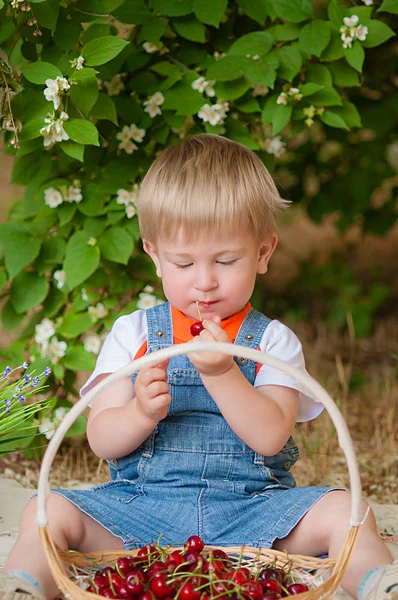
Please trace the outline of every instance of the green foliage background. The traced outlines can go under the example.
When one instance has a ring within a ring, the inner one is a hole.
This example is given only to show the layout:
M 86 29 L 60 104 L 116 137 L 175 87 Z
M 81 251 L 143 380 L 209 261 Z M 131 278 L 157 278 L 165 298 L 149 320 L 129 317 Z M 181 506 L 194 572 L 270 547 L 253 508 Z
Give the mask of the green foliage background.
M 364 230 L 382 236 L 396 221 L 392 184 L 382 206 L 375 207 L 371 196 L 395 175 L 393 164 L 386 159 L 386 147 L 391 144 L 398 111 L 393 87 L 396 0 L 384 0 L 371 5 L 333 0 L 319 4 L 305 0 L 57 0 L 0 0 L 0 111 L 6 151 L 16 156 L 11 182 L 27 187 L 23 199 L 12 207 L 7 223 L 0 224 L 0 289 L 5 300 L 1 321 L 6 331 L 20 330 L 18 338 L 2 355 L 5 364 L 29 353 L 37 370 L 49 363 L 54 373 L 50 383 L 60 406 L 76 395 L 76 371 L 93 369 L 96 357 L 83 346 L 88 334 L 106 334 L 118 316 L 134 311 L 146 285 L 158 286 L 151 264 L 141 250 L 137 220 L 118 200 L 118 190 L 133 190 L 161 149 L 194 132 L 220 133 L 255 150 L 280 184 L 284 196 L 303 205 L 312 219 L 320 222 L 325 214 L 337 212 L 341 231 L 357 221 Z M 389 289 L 381 282 L 366 292 L 352 281 L 351 272 L 332 265 L 328 273 L 308 267 L 304 280 L 309 288 L 337 286 L 330 321 L 341 325 L 349 307 L 359 334 L 369 332 L 373 314 L 385 300 Z M 65 355 L 51 360 L 35 340 L 35 328 L 45 317 L 53 321 L 56 339 L 67 343 Z M 344 48 L 340 28 L 354 14 L 368 30 L 364 40 L 355 39 L 350 47 Z M 45 118 L 57 120 L 69 138 L 44 146 Z M 43 95 L 48 81 L 63 77 L 70 87 L 60 91 L 58 109 Z M 213 126 L 198 115 L 205 104 L 224 108 L 224 118 Z M 135 124 L 137 150 L 127 154 L 118 134 Z M 45 191 L 50 188 L 61 194 L 61 203 L 53 209 L 45 201 Z M 155 114 L 148 113 L 148 99 L 160 92 L 162 96 Z M 215 84 L 201 91 L 191 85 L 201 77 Z M 66 201 L 71 186 L 82 195 L 81 201 Z M 60 288 L 53 273 L 62 270 L 67 282 Z M 283 91 L 287 96 L 286 104 L 277 101 Z

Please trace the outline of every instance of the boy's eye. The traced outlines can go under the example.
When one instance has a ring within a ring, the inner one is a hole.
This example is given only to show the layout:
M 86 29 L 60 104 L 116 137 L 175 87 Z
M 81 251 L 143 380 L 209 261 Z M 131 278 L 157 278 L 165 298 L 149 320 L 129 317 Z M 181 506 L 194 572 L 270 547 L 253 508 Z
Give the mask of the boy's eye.
M 218 261 L 217 260 L 218 264 L 227 266 L 230 265 L 231 265 L 236 262 L 236 259 L 228 261 Z
M 191 264 L 193 263 L 188 263 L 190 264 L 176 264 L 176 267 L 180 269 L 185 269 L 193 265 Z

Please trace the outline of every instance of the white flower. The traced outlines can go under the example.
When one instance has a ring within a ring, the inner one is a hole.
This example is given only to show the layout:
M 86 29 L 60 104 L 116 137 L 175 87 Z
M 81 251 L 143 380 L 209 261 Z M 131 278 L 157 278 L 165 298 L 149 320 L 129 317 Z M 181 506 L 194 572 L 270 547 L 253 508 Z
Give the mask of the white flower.
M 343 21 L 347 28 L 348 27 L 354 27 L 358 24 L 359 18 L 357 15 L 353 15 L 350 17 L 344 17 Z
M 387 148 L 386 152 L 387 158 L 387 160 L 393 169 L 394 168 L 397 172 L 398 170 L 398 141 L 393 141 Z
M 50 440 L 53 436 L 56 428 L 54 423 L 48 418 L 43 418 L 45 419 L 42 419 L 38 428 L 40 433 L 44 435 L 45 435 L 46 439 Z
M 255 84 L 253 87 L 252 96 L 256 97 L 257 96 L 263 96 L 267 95 L 269 91 L 269 87 L 263 84 Z
M 191 85 L 192 89 L 199 91 L 201 93 L 203 93 L 205 89 L 208 82 L 206 81 L 205 77 L 202 76 L 197 79 L 193 81 Z
M 87 293 L 84 287 L 83 289 L 82 287 L 81 291 L 81 295 L 83 300 L 87 302 L 89 300 L 88 297 Z
M 101 348 L 102 343 L 100 338 L 98 335 L 94 334 L 90 334 L 85 338 L 84 343 L 84 347 L 87 352 L 90 352 L 97 355 L 99 352 Z
M 57 340 L 57 337 L 52 337 L 47 351 L 47 355 L 55 365 L 58 361 L 58 359 L 64 356 L 67 350 L 67 346 L 66 342 Z
M 282 104 L 287 105 L 287 95 L 285 92 L 281 92 L 277 99 L 277 104 Z
M 209 97 L 213 97 L 217 94 L 216 93 L 214 89 L 214 86 L 216 82 L 217 81 L 211 80 L 207 82 L 205 88 L 205 92 Z
M 69 114 L 62 112 L 57 120 L 54 115 L 49 115 L 49 118 L 45 118 L 44 121 L 47 124 L 42 128 L 40 130 L 40 134 L 45 138 L 43 143 L 45 147 L 49 146 L 54 143 L 69 139 L 68 135 L 65 131 L 63 126 L 63 122 L 69 118 Z
M 44 194 L 45 204 L 46 204 L 51 208 L 55 208 L 63 202 L 63 198 L 61 193 L 56 189 L 52 187 L 50 187 L 44 190 Z
M 54 415 L 54 419 L 53 421 L 56 426 L 58 426 L 65 416 L 67 411 L 66 411 L 65 407 L 58 407 L 55 411 Z
M 108 309 L 100 302 L 98 302 L 96 306 L 97 316 L 98 318 L 102 318 L 106 317 L 109 313 Z
M 341 38 L 343 42 L 343 48 L 347 49 L 352 47 L 353 38 L 342 33 Z
M 47 101 L 53 101 L 54 109 L 57 110 L 60 104 L 60 98 L 58 94 L 59 90 L 57 80 L 49 79 L 45 80 L 46 88 L 43 92 Z
M 148 100 L 144 101 L 143 104 L 145 107 L 144 111 L 148 113 L 151 118 L 153 118 L 157 115 L 163 114 L 160 107 L 164 102 L 164 95 L 160 92 L 156 92 L 155 94 L 148 98 Z
M 107 92 L 109 96 L 114 96 L 119 95 L 121 91 L 125 88 L 123 81 L 121 79 L 121 74 L 118 74 L 114 76 L 110 82 L 105 81 L 104 84 L 107 89 Z
M 70 89 L 70 84 L 69 84 L 67 79 L 62 77 L 59 77 L 59 75 L 56 79 L 57 85 L 58 83 L 58 88 L 60 91 L 64 91 Z
M 225 102 L 221 104 L 216 104 L 212 105 L 206 104 L 199 110 L 198 115 L 204 122 L 209 122 L 213 126 L 218 124 L 222 124 L 227 112 L 229 109 L 229 103 Z
M 140 187 L 138 184 L 134 184 L 131 191 L 130 192 L 130 196 L 131 202 L 135 205 L 137 205 L 139 195 L 139 191 Z
M 216 50 L 213 54 L 214 59 L 217 61 L 225 57 L 226 55 L 226 53 L 220 53 L 217 51 Z
M 266 139 L 263 146 L 267 153 L 275 155 L 277 158 L 283 155 L 286 151 L 285 146 L 286 148 L 286 143 L 282 141 L 280 136 L 277 136 L 271 139 Z
M 69 186 L 68 189 L 67 194 L 65 197 L 65 201 L 70 202 L 74 202 L 79 203 L 83 198 L 80 188 L 72 187 L 74 186 Z
M 131 154 L 134 152 L 132 151 L 138 150 L 138 147 L 130 140 L 122 142 L 121 142 L 118 147 L 120 150 L 124 150 L 127 154 Z
M 35 326 L 35 330 L 36 334 L 35 337 L 35 341 L 39 343 L 39 344 L 47 341 L 50 337 L 54 335 L 55 331 L 54 326 L 51 320 L 45 317 L 41 322 Z
M 374 2 L 372 1 L 374 0 L 362 0 L 365 5 L 368 6 L 372 6 Z
M 153 293 L 154 292 L 154 288 L 152 286 L 148 285 L 143 288 L 143 292 L 149 293 Z
M 164 45 L 160 42 L 156 45 L 151 42 L 146 42 L 142 44 L 142 45 L 145 51 L 150 54 L 154 53 L 160 50 L 163 46 Z
M 117 190 L 117 198 L 116 200 L 118 204 L 121 204 L 126 205 L 130 203 L 131 199 L 130 194 L 131 193 L 124 189 L 121 189 Z
M 79 56 L 76 60 L 76 70 L 80 70 L 83 69 L 83 65 L 84 61 L 85 60 L 83 56 Z
M 365 40 L 368 33 L 368 27 L 363 25 L 359 25 L 356 29 L 356 36 L 360 41 L 364 41 Z
M 66 274 L 64 270 L 58 270 L 54 272 L 53 276 L 54 278 L 57 282 L 57 287 L 58 289 L 62 289 L 64 286 L 66 282 Z
M 129 130 L 130 128 L 130 135 L 132 139 L 136 142 L 142 142 L 146 132 L 144 129 L 139 129 L 135 124 L 131 124 Z
M 153 308 L 156 304 L 157 300 L 155 296 L 144 292 L 139 294 L 139 299 L 137 303 L 137 308 L 140 309 L 145 310 L 151 308 Z
M 130 127 L 126 125 L 124 127 L 123 125 L 122 131 L 117 133 L 116 136 L 117 139 L 123 142 L 128 141 L 129 141 L 131 136 Z
M 132 204 L 128 204 L 126 207 L 126 214 L 129 219 L 136 215 L 136 209 L 134 205 Z

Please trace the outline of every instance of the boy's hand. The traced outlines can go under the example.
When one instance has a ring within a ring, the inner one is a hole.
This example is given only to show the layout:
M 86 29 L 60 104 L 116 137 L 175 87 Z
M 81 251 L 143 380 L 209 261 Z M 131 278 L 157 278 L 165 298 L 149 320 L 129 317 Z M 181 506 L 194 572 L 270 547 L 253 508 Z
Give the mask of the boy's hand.
M 200 374 L 206 376 L 215 376 L 222 375 L 230 369 L 233 363 L 233 357 L 223 353 L 209 352 L 194 352 L 188 354 L 188 357 Z M 199 335 L 195 337 L 192 341 L 200 341 L 206 342 L 210 341 L 227 342 L 232 343 L 228 335 L 220 326 L 221 318 L 216 316 L 211 319 L 207 319 L 202 322 L 204 328 Z
M 167 382 L 167 369 L 169 358 L 156 365 L 142 368 L 137 377 L 134 385 L 137 402 L 137 406 L 146 417 L 157 424 L 160 420 L 166 417 L 168 412 L 168 406 L 171 401 L 171 396 L 169 393 L 169 386 Z

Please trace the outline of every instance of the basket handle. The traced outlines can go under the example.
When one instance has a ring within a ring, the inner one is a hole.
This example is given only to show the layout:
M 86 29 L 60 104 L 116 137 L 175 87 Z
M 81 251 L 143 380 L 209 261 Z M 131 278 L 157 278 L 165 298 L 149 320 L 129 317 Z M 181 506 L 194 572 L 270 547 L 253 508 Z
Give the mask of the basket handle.
M 345 455 L 349 473 L 351 493 L 351 502 L 350 527 L 362 525 L 363 519 L 363 506 L 361 492 L 361 485 L 358 466 L 352 441 L 345 420 L 335 403 L 323 387 L 308 375 L 284 361 L 255 349 L 239 345 L 223 342 L 194 342 L 175 345 L 156 351 L 134 361 L 105 378 L 90 390 L 74 405 L 61 422 L 47 447 L 42 463 L 39 478 L 37 520 L 39 527 L 45 527 L 48 523 L 46 509 L 47 501 L 50 491 L 49 474 L 52 463 L 64 436 L 74 422 L 83 412 L 96 395 L 112 383 L 139 370 L 144 367 L 159 363 L 165 359 L 192 352 L 213 351 L 241 357 L 273 367 L 291 376 L 303 384 L 323 404 L 332 420 L 338 435 L 338 442 Z

